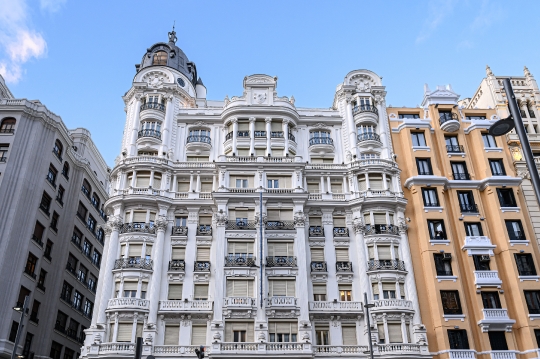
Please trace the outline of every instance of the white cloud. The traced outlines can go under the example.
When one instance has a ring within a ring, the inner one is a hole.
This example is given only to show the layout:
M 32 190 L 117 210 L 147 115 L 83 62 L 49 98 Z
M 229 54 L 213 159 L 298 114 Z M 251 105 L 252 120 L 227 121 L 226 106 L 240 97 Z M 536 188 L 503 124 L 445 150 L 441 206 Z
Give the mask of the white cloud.
M 30 60 L 40 58 L 46 55 L 47 47 L 46 41 L 40 33 L 31 28 L 28 18 L 28 8 L 25 0 L 0 0 L 0 32 L 0 73 L 8 83 L 15 83 L 19 81 L 24 72 L 23 65 Z
M 452 14 L 453 11 L 458 0 L 434 0 L 429 3 L 429 8 L 426 15 L 426 19 L 420 33 L 416 39 L 416 43 L 420 43 L 428 39 L 437 28 L 444 22 L 445 18 Z
M 51 12 L 55 12 L 59 10 L 66 2 L 66 0 L 40 0 L 40 3 L 41 9 L 46 10 Z
M 494 23 L 502 19 L 504 15 L 504 13 L 499 4 L 493 4 L 493 2 L 488 0 L 483 0 L 481 6 L 480 10 L 478 14 L 474 19 L 471 25 L 471 29 L 476 31 L 480 30 L 484 30 L 491 26 Z

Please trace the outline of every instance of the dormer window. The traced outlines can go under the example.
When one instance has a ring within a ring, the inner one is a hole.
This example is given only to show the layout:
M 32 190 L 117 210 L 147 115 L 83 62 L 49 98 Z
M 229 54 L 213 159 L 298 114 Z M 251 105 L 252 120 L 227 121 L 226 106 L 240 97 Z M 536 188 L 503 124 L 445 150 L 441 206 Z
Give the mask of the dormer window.
M 153 65 L 167 65 L 167 53 L 164 51 L 159 51 L 155 53 L 153 59 Z
M 400 114 L 402 113 L 398 114 L 399 119 L 420 119 L 419 114 Z

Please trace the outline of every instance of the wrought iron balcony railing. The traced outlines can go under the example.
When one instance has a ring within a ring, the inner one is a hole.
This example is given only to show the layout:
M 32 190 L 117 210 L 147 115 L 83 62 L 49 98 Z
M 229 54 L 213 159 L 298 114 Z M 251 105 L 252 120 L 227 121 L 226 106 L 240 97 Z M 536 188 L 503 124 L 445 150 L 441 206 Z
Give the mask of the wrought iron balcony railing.
M 369 224 L 365 226 L 365 233 L 366 235 L 375 234 L 387 234 L 398 235 L 399 233 L 399 228 L 396 226 L 392 224 L 377 224 L 373 225 Z
M 165 105 L 160 103 L 150 102 L 149 102 L 142 105 L 141 104 L 140 111 L 142 111 L 148 109 L 154 109 L 163 112 L 165 112 Z
M 294 256 L 267 256 L 266 259 L 266 266 L 269 267 L 293 267 L 297 266 L 297 258 Z
M 152 270 L 153 265 L 153 261 L 152 259 L 137 257 L 132 257 L 128 258 L 124 258 L 115 260 L 114 269 L 123 269 L 132 268 L 141 269 Z
M 368 269 L 369 271 L 376 270 L 393 270 L 406 271 L 405 264 L 402 260 L 388 260 L 382 259 L 384 260 L 369 260 L 368 263 Z
M 194 264 L 194 271 L 199 272 L 208 272 L 210 271 L 210 267 L 211 265 L 209 261 L 195 261 Z
M 211 144 L 211 138 L 208 136 L 196 136 L 192 135 L 187 137 L 187 143 L 201 142 L 202 143 Z
M 212 235 L 212 229 L 211 225 L 203 225 L 199 224 L 197 228 L 197 235 L 208 236 Z
M 324 261 L 312 261 L 311 264 L 311 272 L 327 272 L 327 263 Z
M 294 221 L 267 221 L 264 227 L 268 230 L 294 230 L 295 226 Z
M 333 236 L 336 237 L 347 237 L 349 236 L 349 232 L 348 228 L 344 227 L 334 227 L 333 230 Z
M 364 112 L 370 112 L 378 115 L 378 111 L 376 107 L 371 105 L 359 105 L 361 106 L 356 106 L 352 108 L 353 115 L 355 115 Z
M 265 131 L 254 131 L 254 137 L 257 138 L 266 138 L 267 136 L 267 132 Z
M 256 221 L 252 220 L 238 221 L 231 220 L 226 222 L 226 229 L 233 230 L 252 230 L 256 229 L 257 225 Z
M 309 146 L 318 145 L 334 145 L 333 140 L 332 138 L 328 137 L 313 137 L 309 139 Z
M 226 256 L 225 259 L 225 266 L 228 267 L 252 267 L 256 266 L 256 258 L 245 255 L 234 255 L 232 256 Z
M 288 138 L 289 140 L 295 142 L 296 144 L 295 136 L 289 132 L 288 134 Z
M 371 140 L 379 142 L 381 142 L 380 137 L 378 134 L 374 133 L 363 133 L 358 135 L 358 141 L 361 142 Z
M 172 235 L 175 236 L 186 236 L 188 233 L 188 227 L 186 226 L 173 226 L 172 229 Z
M 323 237 L 324 235 L 324 228 L 321 226 L 310 226 L 309 229 L 309 236 L 312 237 Z
M 352 266 L 352 262 L 347 262 L 339 261 L 337 262 L 336 263 L 336 271 L 339 272 L 351 272 L 353 271 Z
M 185 261 L 183 260 L 175 259 L 170 261 L 169 262 L 169 268 L 168 266 L 169 271 L 184 271 L 185 269 Z
M 464 152 L 464 148 L 463 145 L 446 145 L 447 153 L 462 153 Z
M 440 126 L 446 122 L 451 121 L 459 121 L 457 114 L 452 112 L 453 113 L 441 113 L 439 119 Z
M 138 138 L 149 137 L 155 138 L 157 139 L 161 139 L 161 132 L 157 130 L 151 129 L 143 129 L 138 132 Z
M 468 173 L 453 173 L 453 179 L 456 180 L 470 180 L 470 174 Z
M 271 131 L 271 138 L 283 138 L 284 136 L 284 135 L 283 131 Z

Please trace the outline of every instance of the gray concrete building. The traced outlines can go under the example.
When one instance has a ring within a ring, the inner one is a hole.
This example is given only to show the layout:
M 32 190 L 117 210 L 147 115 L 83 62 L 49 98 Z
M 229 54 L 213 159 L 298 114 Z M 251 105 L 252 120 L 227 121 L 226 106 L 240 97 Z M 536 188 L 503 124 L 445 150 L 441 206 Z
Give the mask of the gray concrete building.
M 21 305 L 28 295 L 28 311 L 25 316 L 17 352 L 27 358 L 76 359 L 84 338 L 84 329 L 90 325 L 105 236 L 100 226 L 107 219 L 102 207 L 108 197 L 108 167 L 90 137 L 89 131 L 83 128 L 68 130 L 60 117 L 46 108 L 40 101 L 14 97 L 0 75 L 0 289 L 0 358 L 9 357 L 13 350 L 21 313 L 13 308 Z

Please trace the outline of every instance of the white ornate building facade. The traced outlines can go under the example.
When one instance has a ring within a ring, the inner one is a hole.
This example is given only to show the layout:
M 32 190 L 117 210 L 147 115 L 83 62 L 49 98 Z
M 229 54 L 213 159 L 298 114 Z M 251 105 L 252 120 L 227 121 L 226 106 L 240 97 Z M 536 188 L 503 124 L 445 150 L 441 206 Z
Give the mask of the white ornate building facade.
M 337 88 L 332 109 L 296 108 L 294 98 L 277 96 L 277 78 L 265 75 L 245 76 L 242 95 L 219 101 L 209 101 L 195 66 L 176 45 L 174 30 L 166 43 L 158 43 L 149 48 L 137 70 L 131 89 L 124 96 L 127 114 L 121 153 L 112 172 L 103 266 L 100 275 L 94 314 L 81 354 L 83 358 L 126 357 L 134 355 L 136 337 L 143 337 L 143 354 L 166 358 L 195 357 L 194 349 L 205 344 L 207 355 L 213 358 L 292 357 L 369 358 L 368 336 L 364 305 L 364 292 L 374 307 L 370 310 L 373 350 L 376 358 L 421 358 L 430 356 L 420 315 L 404 216 L 405 200 L 400 188 L 400 172 L 394 160 L 385 106 L 385 89 L 379 76 L 368 70 L 351 71 Z

